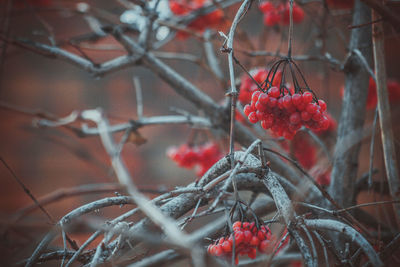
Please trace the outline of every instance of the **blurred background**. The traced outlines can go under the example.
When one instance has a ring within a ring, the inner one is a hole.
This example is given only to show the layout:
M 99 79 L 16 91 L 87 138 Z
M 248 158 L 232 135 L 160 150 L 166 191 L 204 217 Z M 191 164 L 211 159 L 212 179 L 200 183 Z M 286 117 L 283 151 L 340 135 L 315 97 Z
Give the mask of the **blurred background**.
M 86 35 L 94 30 L 83 13 L 76 12 L 82 3 L 96 13 L 122 24 L 129 10 L 119 1 L 94 0 L 85 2 L 56 0 L 17 0 L 13 1 L 1 0 L 0 5 L 2 48 L 0 74 L 0 156 L 37 199 L 58 190 L 88 184 L 116 182 L 109 160 L 97 136 L 81 138 L 64 128 L 41 128 L 34 125 L 34 120 L 41 111 L 60 117 L 66 116 L 75 110 L 79 111 L 101 107 L 114 125 L 137 118 L 135 88 L 132 80 L 134 76 L 139 77 L 143 90 L 144 116 L 177 114 L 174 110 L 181 109 L 194 114 L 199 113 L 188 101 L 178 95 L 166 84 L 155 75 L 145 68 L 133 66 L 97 78 L 78 67 L 57 59 L 43 56 L 5 41 L 20 38 L 49 44 L 49 32 L 60 47 L 76 54 L 84 53 L 97 64 L 126 53 L 124 49 L 110 36 L 97 41 L 85 41 L 78 50 L 68 42 L 72 37 Z M 141 145 L 126 143 L 122 154 L 138 187 L 148 191 L 162 192 L 180 185 L 185 185 L 195 180 L 196 176 L 193 171 L 180 168 L 165 155 L 169 146 L 178 146 L 187 141 L 193 130 L 187 126 L 163 125 L 140 128 L 139 133 L 148 141 Z M 0 235 L 0 259 L 3 263 L 27 257 L 51 224 L 44 214 L 37 210 L 14 222 L 19 210 L 32 204 L 31 200 L 12 176 L 4 164 L 0 164 Z M 318 16 L 324 11 L 318 1 L 303 6 L 306 14 L 304 23 L 294 26 L 294 55 L 315 54 L 322 48 L 340 61 L 344 61 L 350 31 L 347 27 L 351 24 L 351 11 L 345 10 L 333 11 L 323 20 Z M 236 43 L 238 50 L 262 50 L 286 53 L 287 27 L 265 27 L 262 22 L 262 13 L 254 6 L 241 23 Z M 318 96 L 328 102 L 328 111 L 339 120 L 341 103 L 340 89 L 343 85 L 344 73 L 332 69 L 321 61 L 299 62 L 308 83 Z M 226 90 L 211 74 L 197 64 L 180 60 L 163 60 L 216 101 L 223 103 Z M 46 206 L 46 210 L 57 220 L 76 207 L 106 196 L 115 196 L 114 191 L 97 194 L 84 194 L 72 197 L 67 197 Z M 399 79 L 400 64 L 399 36 L 388 27 L 386 34 L 385 44 L 388 78 Z M 205 62 L 204 46 L 200 40 L 192 36 L 185 40 L 172 39 L 159 51 L 190 53 Z M 270 64 L 274 59 L 270 57 L 251 58 L 237 51 L 236 55 L 247 69 Z M 214 32 L 212 41 L 226 79 L 227 77 L 227 56 L 219 51 L 224 40 Z M 360 175 L 368 170 L 369 150 L 369 140 L 365 140 L 360 157 Z M 97 215 L 107 218 L 115 217 L 129 207 L 103 209 L 97 214 L 88 215 L 89 219 L 96 220 Z M 379 138 L 376 138 L 375 165 L 378 169 L 383 167 Z M 400 110 L 395 103 L 392 107 L 394 131 L 398 139 L 399 124 L 396 116 Z M 227 148 L 223 133 L 213 132 L 214 137 L 223 149 Z M 238 7 L 237 3 L 227 9 L 225 14 L 228 21 L 232 19 Z M 88 237 L 84 228 L 81 234 L 70 236 L 80 244 Z M 367 111 L 366 124 L 371 124 L 374 111 Z M 320 32 L 316 26 L 326 22 L 326 32 Z M 229 22 L 216 29 L 227 33 Z M 161 7 L 168 14 L 168 4 Z M 237 77 L 243 72 L 237 67 Z

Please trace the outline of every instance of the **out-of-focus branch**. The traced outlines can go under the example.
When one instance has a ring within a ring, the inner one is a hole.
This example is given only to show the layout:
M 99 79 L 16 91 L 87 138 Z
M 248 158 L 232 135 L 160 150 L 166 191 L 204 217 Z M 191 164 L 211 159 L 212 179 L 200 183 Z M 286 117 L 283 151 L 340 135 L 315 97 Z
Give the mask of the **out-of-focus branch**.
M 134 183 L 132 178 L 127 170 L 123 161 L 116 149 L 116 145 L 112 136 L 108 129 L 109 127 L 108 120 L 105 118 L 100 110 L 89 110 L 82 112 L 82 117 L 85 119 L 94 121 L 97 125 L 103 145 L 111 159 L 112 165 L 121 184 L 126 186 L 127 190 L 143 213 L 147 215 L 154 223 L 161 227 L 170 240 L 177 245 L 191 249 L 194 245 L 189 242 L 186 236 L 177 226 L 174 220 L 166 216 L 142 194 L 141 194 Z
M 330 194 L 338 202 L 340 206 L 345 207 L 352 205 L 352 197 L 354 190 L 355 179 L 358 168 L 358 157 L 361 145 L 359 141 L 345 151 L 342 150 L 344 140 L 355 133 L 361 132 L 363 127 L 365 116 L 365 108 L 367 96 L 367 90 L 369 79 L 369 75 L 356 55 L 350 55 L 345 64 L 345 90 L 343 99 L 342 112 L 339 123 L 338 134 L 335 150 L 334 161 L 332 172 L 332 181 L 329 190 Z M 349 50 L 359 49 L 363 54 L 366 59 L 370 60 L 371 50 L 367 44 L 371 42 L 371 32 L 369 28 L 361 27 L 352 30 Z M 360 24 L 370 20 L 370 9 L 359 1 L 356 1 L 354 11 L 353 20 L 353 24 Z
M 70 63 L 78 66 L 91 73 L 95 76 L 100 76 L 111 73 L 136 64 L 140 61 L 141 56 L 139 55 L 134 56 L 130 55 L 126 55 L 115 58 L 100 64 L 95 64 L 89 60 L 79 56 L 66 50 L 57 47 L 22 39 L 19 39 L 12 41 L 13 44 L 27 48 L 50 58 L 54 57 L 66 61 Z
M 82 206 L 70 212 L 61 219 L 57 225 L 50 230 L 42 240 L 35 250 L 32 255 L 28 260 L 25 266 L 28 267 L 33 266 L 37 261 L 42 252 L 43 252 L 52 241 L 55 237 L 60 229 L 61 224 L 65 226 L 69 223 L 74 219 L 78 217 L 93 211 L 106 207 L 117 205 L 132 204 L 134 203 L 132 199 L 124 196 L 125 197 L 115 197 L 107 198 L 99 200 L 93 202 Z
M 389 22 L 397 32 L 400 32 L 400 17 L 388 7 L 384 5 L 382 1 L 374 0 L 360 0 L 363 2 L 367 5 L 372 9 L 378 13 L 381 17 Z
M 211 30 L 206 30 L 204 34 L 204 40 L 205 38 L 204 44 L 204 48 L 208 64 L 213 72 L 219 80 L 223 83 L 224 87 L 226 86 L 226 82 L 217 57 L 214 51 L 214 47 L 211 41 Z
M 393 133 L 392 129 L 390 105 L 387 87 L 387 82 L 385 62 L 384 43 L 384 31 L 382 22 L 374 23 L 372 27 L 373 32 L 372 36 L 376 78 L 376 82 L 378 102 L 378 108 L 382 142 L 386 175 L 391 195 L 394 200 L 400 200 L 400 184 Z M 395 204 L 394 206 L 397 214 L 396 218 L 399 226 L 400 226 L 400 204 Z M 379 19 L 380 17 L 374 9 L 373 14 L 373 19 Z
M 108 131 L 111 133 L 121 132 L 130 129 L 134 131 L 146 126 L 156 125 L 173 124 L 188 124 L 198 128 L 209 128 L 212 126 L 209 120 L 201 117 L 195 116 L 191 116 L 172 115 L 168 116 L 143 117 L 137 120 L 132 120 L 127 123 L 123 123 L 109 126 Z M 75 127 L 68 127 L 81 137 L 96 135 L 100 134 L 98 128 L 93 127 L 89 127 L 84 124 L 81 128 Z M 35 125 L 42 127 L 50 127 L 69 126 L 69 124 L 61 124 L 59 120 L 52 121 L 45 119 L 35 120 Z
M 120 184 L 91 184 L 87 185 L 83 185 L 78 187 L 68 188 L 63 189 L 63 188 L 58 189 L 47 195 L 37 199 L 38 204 L 33 204 L 26 207 L 20 210 L 16 214 L 16 218 L 13 220 L 17 221 L 28 213 L 29 213 L 40 207 L 38 205 L 44 206 L 63 198 L 68 197 L 79 195 L 88 194 L 88 193 L 92 194 L 110 192 L 114 192 L 123 188 Z

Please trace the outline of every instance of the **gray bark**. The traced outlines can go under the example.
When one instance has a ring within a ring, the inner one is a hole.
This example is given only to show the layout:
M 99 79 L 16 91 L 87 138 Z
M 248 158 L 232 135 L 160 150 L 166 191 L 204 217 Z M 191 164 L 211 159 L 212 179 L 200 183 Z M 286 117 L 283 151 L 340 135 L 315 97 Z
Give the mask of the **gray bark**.
M 350 55 L 345 65 L 345 89 L 343 101 L 342 112 L 339 123 L 338 136 L 335 151 L 345 151 L 342 153 L 335 153 L 332 174 L 332 179 L 329 191 L 330 194 L 340 206 L 347 207 L 352 205 L 352 197 L 354 190 L 355 181 L 357 177 L 359 152 L 361 145 L 361 139 L 356 142 L 348 142 L 350 138 L 360 138 L 363 128 L 365 117 L 365 111 L 368 88 L 369 74 L 363 66 L 356 54 L 351 51 L 358 48 L 367 60 L 371 63 L 371 31 L 370 27 L 359 27 L 352 30 L 350 43 L 349 47 Z M 356 0 L 354 11 L 353 20 L 353 25 L 357 25 L 370 22 L 371 18 L 371 14 L 370 8 Z M 353 145 L 344 150 L 345 143 L 352 143 Z

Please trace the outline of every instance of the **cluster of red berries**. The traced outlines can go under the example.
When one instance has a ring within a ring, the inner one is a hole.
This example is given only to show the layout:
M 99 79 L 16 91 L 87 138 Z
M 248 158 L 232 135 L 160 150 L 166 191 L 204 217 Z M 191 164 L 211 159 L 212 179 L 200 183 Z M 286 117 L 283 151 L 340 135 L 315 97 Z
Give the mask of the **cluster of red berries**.
M 295 134 L 303 125 L 313 130 L 324 130 L 328 128 L 330 124 L 325 112 L 327 107 L 325 102 L 319 99 L 317 103 L 313 103 L 313 96 L 310 92 L 298 93 L 292 94 L 285 89 L 282 93 L 278 87 L 273 86 L 268 89 L 267 94 L 260 91 L 255 91 L 252 96 L 251 103 L 244 107 L 244 112 L 251 123 L 261 122 L 261 126 L 265 129 L 271 129 L 272 133 L 277 136 L 282 136 L 287 139 L 291 140 Z
M 223 10 L 218 9 L 205 15 L 200 16 L 188 24 L 187 27 L 190 31 L 191 30 L 198 32 L 203 32 L 207 28 L 214 28 L 219 25 L 223 22 Z M 203 7 L 203 6 L 209 2 L 205 0 L 191 0 L 193 1 L 185 0 L 169 0 L 169 6 L 172 13 L 178 16 L 185 16 L 191 12 Z M 177 31 L 177 37 L 181 39 L 185 39 L 190 35 L 183 31 Z
M 375 109 L 376 105 L 377 105 L 377 89 L 376 84 L 373 78 L 371 77 L 370 76 L 369 82 L 368 93 L 366 107 L 368 109 Z M 389 96 L 389 100 L 391 103 L 395 103 L 400 102 L 400 84 L 398 81 L 392 80 L 388 80 L 387 85 L 388 94 Z M 341 95 L 343 98 L 344 94 L 344 87 L 342 87 L 341 90 Z
M 387 88 L 389 97 L 389 101 L 392 103 L 395 103 L 400 101 L 400 83 L 396 81 L 392 80 L 388 80 L 387 84 Z M 371 77 L 369 81 L 368 93 L 367 102 L 366 107 L 367 105 L 367 109 L 373 109 L 376 107 L 377 103 L 377 89 L 376 84 L 372 77 Z
M 291 144 L 292 146 L 293 155 L 294 155 L 296 159 L 303 168 L 307 169 L 307 170 L 311 168 L 316 164 L 317 160 L 317 150 L 313 143 L 310 140 L 305 134 L 297 134 L 293 139 Z
M 289 153 L 290 152 L 294 156 L 296 160 L 304 169 L 308 170 L 309 173 L 319 185 L 326 186 L 330 185 L 331 177 L 331 172 L 330 168 L 323 164 L 323 161 L 318 161 L 317 149 L 308 136 L 302 133 L 296 134 L 294 138 L 289 142 L 285 140 L 279 143 L 282 149 Z
M 242 75 L 240 89 L 238 99 L 243 105 L 248 104 L 251 102 L 252 94 L 259 89 L 256 83 L 247 75 Z M 259 69 L 254 69 L 250 71 L 250 73 L 255 81 L 259 84 L 263 84 L 266 79 L 267 79 L 269 70 L 258 68 Z M 273 80 L 272 83 L 273 86 L 279 86 L 281 79 L 282 76 L 280 71 L 277 71 Z
M 278 4 L 279 5 L 274 4 L 270 1 L 265 1 L 259 4 L 259 9 L 263 12 L 264 16 L 263 22 L 267 26 L 274 26 L 278 24 L 285 25 L 289 25 L 290 21 L 290 6 L 289 2 Z M 292 16 L 293 14 L 293 23 L 301 23 L 304 19 L 304 12 L 302 8 L 293 3 Z
M 169 0 L 169 5 L 170 9 L 175 15 L 182 16 L 186 15 L 195 10 L 202 7 L 205 3 L 207 1 L 203 0 L 195 0 L 191 1 L 183 0 Z
M 204 175 L 213 164 L 223 157 L 218 145 L 214 142 L 210 142 L 199 146 L 191 146 L 184 144 L 179 147 L 171 147 L 167 149 L 167 156 L 177 163 L 177 165 L 181 167 L 190 169 L 194 167 L 196 170 L 196 175 L 200 177 Z
M 274 248 L 275 240 L 271 233 L 269 227 L 263 225 L 258 229 L 254 222 L 244 222 L 236 221 L 233 225 L 233 233 L 226 237 L 222 237 L 213 244 L 209 245 L 207 250 L 209 254 L 216 256 L 224 257 L 229 260 L 232 256 L 233 244 L 233 239 L 235 239 L 235 263 L 238 264 L 238 256 L 245 255 L 247 254 L 249 258 L 253 259 L 256 258 L 257 250 L 262 253 L 272 253 Z

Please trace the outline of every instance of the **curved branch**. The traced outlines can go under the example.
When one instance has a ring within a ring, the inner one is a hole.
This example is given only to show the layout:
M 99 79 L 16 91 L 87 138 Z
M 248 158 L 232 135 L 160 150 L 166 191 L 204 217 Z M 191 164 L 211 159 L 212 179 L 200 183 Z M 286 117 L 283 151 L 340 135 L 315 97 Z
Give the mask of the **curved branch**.
M 61 219 L 57 225 L 50 230 L 42 240 L 31 256 L 27 262 L 25 266 L 29 267 L 34 265 L 38 259 L 40 255 L 47 247 L 50 244 L 57 234 L 59 230 L 61 222 L 64 226 L 67 224 L 73 219 L 98 209 L 115 205 L 134 204 L 132 198 L 123 196 L 124 197 L 114 197 L 102 199 L 82 206 L 70 212 Z
M 299 248 L 304 260 L 305 266 L 315 266 L 313 260 L 310 250 L 303 239 L 293 225 L 293 223 L 295 220 L 295 213 L 291 204 L 291 202 L 287 194 L 281 185 L 276 177 L 270 172 L 264 177 L 263 182 L 270 192 L 274 200 L 276 206 L 282 216 L 287 227 L 292 236 L 295 240 Z
M 328 219 L 308 219 L 303 222 L 310 228 L 317 230 L 330 230 L 338 232 L 349 238 L 353 242 L 357 243 L 367 256 L 373 266 L 384 266 L 381 260 L 373 248 L 363 236 L 357 231 L 351 227 L 339 221 Z

